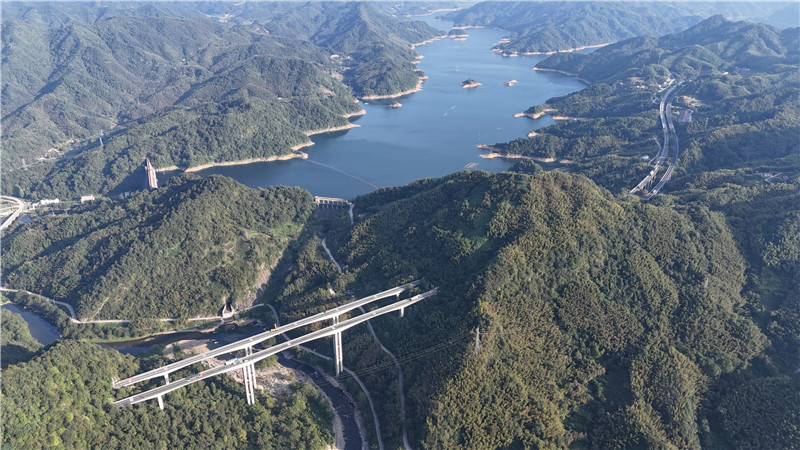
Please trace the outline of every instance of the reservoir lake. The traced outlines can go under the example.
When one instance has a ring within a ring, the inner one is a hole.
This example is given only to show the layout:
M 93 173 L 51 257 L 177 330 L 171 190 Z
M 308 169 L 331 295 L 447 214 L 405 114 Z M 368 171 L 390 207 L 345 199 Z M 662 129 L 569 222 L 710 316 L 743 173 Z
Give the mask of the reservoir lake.
M 398 98 L 360 102 L 367 114 L 352 121 L 361 127 L 313 136 L 314 145 L 303 149 L 309 158 L 212 168 L 197 172 L 202 176 L 221 173 L 251 187 L 278 185 L 300 186 L 315 195 L 350 198 L 382 187 L 404 185 L 421 178 L 442 176 L 468 168 L 497 172 L 507 170 L 515 162 L 501 159 L 482 159 L 477 145 L 504 142 L 526 136 L 528 132 L 553 123 L 553 119 L 547 116 L 534 120 L 526 117 L 514 118 L 515 114 L 555 96 L 563 96 L 586 86 L 572 77 L 550 72 L 533 71 L 534 64 L 546 57 L 504 57 L 490 50 L 506 33 L 492 28 L 467 29 L 468 37 L 463 42 L 445 38 L 415 48 L 423 56 L 418 67 L 428 76 L 421 91 Z M 430 15 L 418 18 L 444 32 L 451 30 L 452 22 L 440 21 Z M 472 89 L 461 88 L 460 82 L 472 77 L 483 85 Z M 399 109 L 389 106 L 396 101 L 403 105 Z M 512 87 L 503 84 L 510 80 L 518 80 Z

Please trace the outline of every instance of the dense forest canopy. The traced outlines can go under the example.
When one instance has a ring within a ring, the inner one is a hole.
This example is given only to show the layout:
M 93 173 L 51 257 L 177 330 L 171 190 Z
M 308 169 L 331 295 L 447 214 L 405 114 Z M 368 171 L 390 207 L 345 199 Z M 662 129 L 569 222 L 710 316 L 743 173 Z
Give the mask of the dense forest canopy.
M 124 377 L 163 362 L 163 357 L 156 355 L 136 359 L 93 344 L 65 341 L 49 347 L 30 361 L 12 366 L 3 371 L 2 396 L 3 447 L 14 448 L 186 448 L 244 449 L 257 448 L 322 448 L 333 442 L 332 414 L 325 399 L 309 385 L 295 384 L 287 397 L 276 399 L 259 395 L 256 404 L 247 406 L 244 396 L 244 387 L 226 376 L 189 386 L 183 392 L 167 396 L 165 411 L 159 411 L 157 405 L 145 404 L 127 408 L 114 407 L 109 404 L 125 394 L 126 390 L 114 391 L 111 386 L 111 378 Z
M 556 157 L 573 161 L 564 169 L 582 173 L 614 192 L 624 194 L 653 168 L 642 157 L 654 154 L 654 141 L 662 130 L 658 117 L 658 102 L 669 83 L 683 81 L 673 102 L 673 117 L 680 146 L 676 169 L 665 191 L 668 196 L 655 201 L 662 204 L 703 205 L 723 215 L 748 263 L 748 281 L 744 291 L 749 307 L 780 349 L 796 348 L 800 340 L 800 309 L 797 230 L 800 223 L 798 184 L 798 131 L 800 127 L 800 67 L 798 63 L 799 28 L 779 30 L 768 25 L 728 21 L 716 15 L 682 32 L 657 38 L 640 37 L 619 42 L 586 55 L 554 55 L 536 65 L 540 68 L 570 71 L 595 82 L 583 90 L 532 108 L 531 114 L 549 108 L 579 120 L 564 121 L 540 130 L 537 136 L 497 145 L 505 151 L 539 158 Z
M 326 239 L 345 271 L 339 274 L 320 249 L 318 238 L 310 235 L 277 290 L 278 305 L 288 319 L 345 301 L 347 288 L 361 293 L 423 276 L 427 282 L 440 287 L 440 294 L 406 311 L 404 318 L 386 317 L 375 320 L 384 344 L 403 361 L 409 430 L 415 442 L 429 448 L 589 445 L 595 447 L 661 446 L 696 447 L 724 438 L 739 417 L 703 399 L 713 395 L 719 401 L 733 401 L 715 390 L 733 373 L 739 374 L 764 357 L 770 342 L 751 315 L 743 295 L 746 265 L 723 215 L 698 205 L 674 208 L 619 201 L 584 177 L 550 172 L 536 176 L 463 172 L 442 179 L 422 180 L 402 188 L 384 189 L 356 199 L 357 212 L 365 218 L 353 228 L 344 220 L 333 223 Z M 374 373 L 367 368 L 386 365 L 364 330 L 355 329 L 345 335 L 345 365 L 367 372 L 368 386 L 386 394 L 378 399 L 380 415 L 391 424 L 399 417 L 396 388 L 384 388 L 393 378 L 390 370 Z M 770 420 L 789 421 L 797 408 L 784 404 Z M 383 431 L 387 440 L 401 443 L 398 425 Z M 480 326 L 480 353 L 474 355 L 475 328 Z M 783 446 L 795 441 L 790 432 L 781 436 Z
M 66 214 L 44 216 L 2 241 L 4 286 L 27 290 L 71 303 L 81 319 L 185 318 L 219 315 L 222 310 L 241 310 L 254 302 L 257 289 L 267 280 L 270 270 L 288 244 L 300 231 L 313 209 L 313 200 L 307 192 L 291 186 L 253 190 L 227 178 L 214 176 L 203 179 L 188 175 L 174 178 L 160 190 L 133 194 L 123 201 L 104 201 L 85 205 Z

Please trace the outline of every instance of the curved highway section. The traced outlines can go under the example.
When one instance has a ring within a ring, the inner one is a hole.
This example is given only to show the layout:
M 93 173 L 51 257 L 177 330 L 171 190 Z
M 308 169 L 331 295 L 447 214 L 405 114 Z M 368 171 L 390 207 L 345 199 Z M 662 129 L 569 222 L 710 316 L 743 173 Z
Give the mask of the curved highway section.
M 0 230 L 4 230 L 10 226 L 22 213 L 26 209 L 26 205 L 24 201 L 20 199 L 14 197 L 8 196 L 0 196 L 0 200 L 5 203 L 12 203 L 16 205 L 15 209 L 10 215 L 0 226 Z
M 650 162 L 655 164 L 653 170 L 638 184 L 626 195 L 632 195 L 644 189 L 651 184 L 658 174 L 660 168 L 665 162 L 669 156 L 669 148 L 670 138 L 674 141 L 672 156 L 669 166 L 656 187 L 645 196 L 642 200 L 649 200 L 653 195 L 657 194 L 670 179 L 677 161 L 679 150 L 677 136 L 672 118 L 672 102 L 675 90 L 684 83 L 680 82 L 666 90 L 661 100 L 659 108 L 659 114 L 664 136 L 663 143 L 655 157 Z

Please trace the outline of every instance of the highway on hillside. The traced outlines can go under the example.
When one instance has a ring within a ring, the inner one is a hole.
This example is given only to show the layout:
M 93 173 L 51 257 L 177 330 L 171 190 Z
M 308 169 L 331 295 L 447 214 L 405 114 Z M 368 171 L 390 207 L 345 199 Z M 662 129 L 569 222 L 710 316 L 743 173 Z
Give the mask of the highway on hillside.
M 154 378 L 167 376 L 172 372 L 176 371 L 195 363 L 211 358 L 247 348 L 281 334 L 307 325 L 337 317 L 352 310 L 381 299 L 397 295 L 420 284 L 420 279 L 355 301 L 326 311 L 276 328 L 195 356 L 190 357 L 144 373 L 127 378 L 113 384 L 113 388 L 121 388 Z
M 253 364 L 280 352 L 311 341 L 336 334 L 374 318 L 387 313 L 403 309 L 437 293 L 438 289 L 434 289 L 405 300 L 401 300 L 386 306 L 299 337 L 276 345 L 264 350 L 240 358 L 234 363 L 218 366 L 133 396 L 114 402 L 115 406 L 125 406 L 156 398 L 190 384 L 218 375 L 240 369 L 248 364 Z
M 669 166 L 668 167 L 658 184 L 642 199 L 644 200 L 648 200 L 661 191 L 664 185 L 670 180 L 676 166 L 679 153 L 679 145 L 677 136 L 672 117 L 672 102 L 675 96 L 673 96 L 667 100 L 665 117 L 667 121 L 667 129 L 673 141 L 673 149 Z M 674 89 L 679 87 L 683 83 L 679 83 L 668 93 L 671 94 Z
M 26 206 L 25 202 L 22 200 L 14 197 L 8 196 L 0 196 L 0 200 L 4 202 L 14 203 L 16 206 L 14 210 L 6 220 L 0 226 L 0 230 L 4 230 L 14 222 L 22 213 L 25 210 Z
M 677 138 L 673 124 L 671 115 L 672 101 L 671 97 L 673 93 L 682 83 L 678 83 L 668 89 L 662 97 L 659 108 L 659 114 L 664 136 L 663 142 L 656 156 L 649 161 L 655 165 L 652 171 L 635 187 L 626 195 L 631 195 L 645 188 L 654 180 L 658 173 L 661 166 L 668 159 L 670 135 L 674 136 L 676 149 L 675 148 L 674 156 L 667 170 L 666 181 L 663 177 L 658 187 L 662 187 L 671 176 L 675 164 L 677 160 Z M 644 199 L 649 199 L 655 192 L 651 192 Z

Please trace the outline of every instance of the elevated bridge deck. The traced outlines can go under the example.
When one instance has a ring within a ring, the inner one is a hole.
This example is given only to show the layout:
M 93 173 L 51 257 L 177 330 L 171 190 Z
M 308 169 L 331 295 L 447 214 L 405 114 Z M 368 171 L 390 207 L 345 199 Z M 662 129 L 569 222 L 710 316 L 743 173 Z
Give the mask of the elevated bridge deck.
M 332 320 L 343 314 L 367 304 L 389 297 L 396 296 L 407 290 L 420 284 L 421 280 L 417 280 L 406 284 L 380 292 L 329 310 L 238 341 L 198 355 L 193 356 L 141 374 L 113 383 L 114 388 L 126 387 L 144 381 L 160 377 L 167 377 L 171 373 L 201 361 L 247 348 L 281 334 L 304 326 L 326 320 Z
M 246 371 L 257 362 L 283 351 L 314 340 L 330 336 L 339 335 L 344 331 L 378 316 L 395 311 L 400 311 L 439 292 L 437 288 L 404 300 L 400 300 L 388 305 L 302 336 L 273 346 L 267 349 L 253 353 L 238 359 L 234 363 L 222 365 L 187 377 L 130 397 L 114 402 L 115 406 L 126 406 L 157 398 L 161 401 L 163 395 L 193 383 L 218 375 L 240 369 Z

